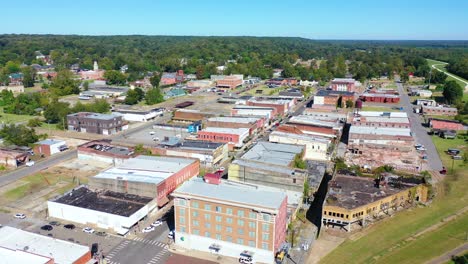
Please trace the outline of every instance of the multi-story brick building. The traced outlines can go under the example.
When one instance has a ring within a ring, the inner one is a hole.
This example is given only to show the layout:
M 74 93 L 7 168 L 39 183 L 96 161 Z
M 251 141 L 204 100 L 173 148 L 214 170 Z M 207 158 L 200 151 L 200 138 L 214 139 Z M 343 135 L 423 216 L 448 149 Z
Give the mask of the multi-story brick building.
M 355 98 L 355 96 L 354 92 L 343 91 L 325 90 L 324 91 L 323 89 L 318 91 L 314 97 L 314 107 L 317 105 L 328 105 L 332 106 L 336 108 L 337 105 L 339 101 L 341 101 L 341 105 L 344 106 L 346 101 L 350 100 L 354 102 Z
M 115 134 L 127 128 L 128 124 L 124 122 L 122 116 L 110 114 L 103 114 L 87 112 L 81 112 L 67 115 L 68 130 L 73 131 L 91 133 L 107 135 Z
M 250 256 L 254 262 L 269 263 L 274 263 L 275 254 L 286 239 L 287 215 L 287 197 L 283 192 L 262 190 L 259 186 L 246 185 L 222 180 L 210 180 L 208 184 L 201 179 L 197 178 L 183 184 L 171 194 L 175 199 L 174 205 L 175 229 L 175 243 L 182 247 L 208 252 L 216 252 L 222 255 L 237 258 L 241 256 Z
M 399 103 L 400 99 L 399 95 L 383 93 L 364 93 L 359 97 L 362 101 L 367 102 L 386 103 Z
M 422 114 L 427 115 L 431 115 L 450 116 L 454 116 L 458 114 L 458 112 L 457 108 L 448 107 L 436 106 L 423 106 L 425 105 L 421 106 Z
M 212 127 L 235 128 L 249 128 L 249 134 L 251 135 L 257 131 L 262 129 L 265 125 L 265 119 L 258 117 L 234 117 L 213 117 L 208 119 L 204 124 L 208 127 Z
M 359 115 L 354 115 L 350 117 L 350 121 L 351 125 L 355 126 L 378 127 L 404 128 L 410 128 L 410 123 L 408 117 L 391 117 L 390 115 L 376 116 L 363 116 Z
M 331 89 L 335 91 L 340 91 L 355 92 L 355 88 L 356 82 L 354 79 L 342 78 L 336 78 L 331 81 Z
M 303 155 L 304 159 L 317 160 L 328 160 L 329 158 L 328 151 L 331 144 L 331 140 L 330 139 L 317 136 L 308 135 L 301 132 L 299 133 L 290 131 L 286 131 L 273 131 L 269 136 L 269 141 L 272 142 L 289 144 L 300 145 L 305 147 Z
M 266 100 L 250 99 L 252 100 L 248 100 L 246 104 L 249 106 L 256 106 L 271 107 L 276 109 L 277 115 L 283 116 L 285 114 L 290 110 L 290 106 L 291 100 L 284 99 L 278 100 Z
M 214 116 L 214 115 L 215 114 L 202 112 L 198 110 L 188 109 L 179 109 L 174 112 L 173 120 L 175 120 L 185 122 L 201 121 L 207 118 Z
M 163 76 L 162 74 L 160 84 L 164 86 L 168 85 L 172 85 L 178 83 L 180 83 L 184 81 L 184 74 L 183 70 L 178 70 L 177 72 L 169 73 L 163 73 Z
M 224 78 L 216 81 L 216 87 L 221 88 L 233 89 L 243 84 L 243 79 L 238 77 L 239 76 L 224 76 Z
M 237 147 L 238 148 L 244 146 L 244 140 L 246 140 L 249 135 L 249 128 L 228 128 L 212 127 L 208 127 L 201 131 L 198 131 L 197 136 L 199 140 L 216 142 L 221 143 L 227 143 L 230 150 L 232 150 Z
M 434 130 L 440 131 L 443 130 L 454 130 L 458 131 L 460 130 L 464 130 L 464 126 L 461 122 L 453 120 L 448 120 L 440 119 L 430 118 L 428 124 L 429 122 L 429 127 L 433 129 Z

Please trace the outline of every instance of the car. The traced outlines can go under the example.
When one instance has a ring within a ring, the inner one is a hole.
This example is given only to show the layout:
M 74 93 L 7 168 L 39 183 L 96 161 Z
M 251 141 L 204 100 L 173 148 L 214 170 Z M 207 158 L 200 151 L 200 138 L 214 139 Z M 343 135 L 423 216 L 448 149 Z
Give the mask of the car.
M 15 218 L 20 219 L 25 219 L 26 217 L 26 215 L 21 213 L 18 213 L 14 215 Z
M 49 225 L 56 226 L 60 226 L 61 225 L 60 222 L 56 221 L 53 221 L 49 222 Z
M 168 238 L 173 239 L 174 239 L 174 230 L 171 230 L 168 234 Z
M 149 134 L 151 135 L 155 135 L 155 131 L 150 131 Z
M 423 147 L 416 148 L 416 150 L 421 151 L 426 151 L 426 149 L 422 146 Z
M 99 232 L 95 232 L 96 235 L 104 237 L 107 236 L 107 233 L 102 231 L 97 231 Z
M 420 144 L 415 144 L 415 146 L 414 144 L 415 148 L 419 148 L 424 146 Z
M 45 225 L 41 227 L 41 230 L 51 231 L 53 228 L 51 225 Z
M 155 230 L 155 227 L 151 226 L 145 228 L 141 231 L 144 233 L 148 233 L 151 232 Z
M 89 227 L 86 227 L 81 230 L 86 233 L 90 233 L 90 234 L 95 232 L 95 230 Z
M 153 227 L 155 227 L 160 226 L 164 223 L 159 219 L 157 220 L 150 225 Z
M 61 152 L 69 149 L 70 148 L 66 145 L 63 145 L 59 147 L 59 149 Z
M 75 229 L 75 225 L 71 224 L 67 224 L 63 226 L 65 227 L 64 228 L 72 230 Z
M 34 161 L 29 161 L 24 164 L 29 167 L 30 167 L 36 164 L 35 163 Z

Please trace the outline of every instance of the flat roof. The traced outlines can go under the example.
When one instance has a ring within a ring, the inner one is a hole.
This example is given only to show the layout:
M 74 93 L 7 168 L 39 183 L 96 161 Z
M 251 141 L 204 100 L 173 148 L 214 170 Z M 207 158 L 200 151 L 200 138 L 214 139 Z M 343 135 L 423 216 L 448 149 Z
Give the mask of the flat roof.
M 111 114 L 92 113 L 90 112 L 80 112 L 78 113 L 70 114 L 67 116 L 76 116 L 80 117 L 96 119 L 105 120 L 110 120 L 120 116 L 119 115 Z
M 258 142 L 247 152 L 240 159 L 260 162 L 267 163 L 284 166 L 288 166 L 294 159 L 295 155 L 302 153 L 305 147 L 296 145 L 266 142 Z
M 321 120 L 317 117 L 310 115 L 297 115 L 299 116 L 294 116 L 289 119 L 288 123 L 310 125 L 316 126 L 327 127 L 331 128 L 338 129 L 342 127 L 342 124 L 337 120 L 329 120 L 331 121 L 325 120 Z
M 331 81 L 334 82 L 354 82 L 352 83 L 356 82 L 356 80 L 352 78 L 335 78 Z
M 47 139 L 40 141 L 35 144 L 48 145 L 53 145 L 58 144 L 60 143 L 65 144 L 65 141 L 61 140 L 50 139 Z
M 32 253 L 27 252 L 19 249 L 12 249 L 8 248 L 0 247 L 0 260 L 1 258 L 3 264 L 16 264 L 20 263 L 35 264 L 45 264 L 50 263 L 48 262 L 52 260 L 52 258 L 47 257 Z
M 255 122 L 259 120 L 259 118 L 249 117 L 237 117 L 230 116 L 226 117 L 212 117 L 208 119 L 208 121 L 217 122 L 224 122 L 241 123 L 246 123 L 246 124 Z
M 40 255 L 46 257 L 54 258 L 55 263 L 65 264 L 66 263 L 73 263 L 81 257 L 89 252 L 89 247 L 80 245 L 70 242 L 50 237 L 29 232 L 8 226 L 2 226 L 0 229 L 0 247 L 8 248 L 16 250 L 20 250 L 34 254 Z M 26 263 L 24 262 L 19 262 L 17 259 L 16 262 L 11 263 Z M 41 263 L 40 261 L 35 263 Z M 30 263 L 32 262 L 25 262 Z
M 360 96 L 369 97 L 378 97 L 395 98 L 399 98 L 399 95 L 390 94 L 382 93 L 364 93 Z
M 153 200 L 153 198 L 139 196 L 137 195 L 127 194 L 109 191 L 98 191 L 96 192 L 89 189 L 84 186 L 81 186 L 61 196 L 49 201 L 87 209 L 126 217 L 130 216 L 139 210 Z
M 93 150 L 97 152 L 107 153 L 111 154 L 115 156 L 129 156 L 133 154 L 135 154 L 134 153 L 133 149 L 125 147 L 113 145 L 111 144 L 107 141 L 91 141 L 79 146 L 81 148 L 83 148 Z
M 317 91 L 316 96 L 329 96 L 334 95 L 339 96 L 343 95 L 348 96 L 354 96 L 354 92 L 342 91 L 338 91 L 322 89 Z
M 307 134 L 301 134 L 289 133 L 281 131 L 274 131 L 269 135 L 275 135 L 293 139 L 297 139 L 307 141 L 314 142 L 318 142 L 326 144 L 329 144 L 331 141 L 327 138 L 322 137 L 318 137 Z
M 174 174 L 196 161 L 191 159 L 175 157 L 149 156 L 140 155 L 134 158 L 129 159 L 120 164 L 115 167 L 100 173 L 93 177 L 104 179 L 122 180 L 134 182 L 140 182 L 152 184 L 158 184 Z
M 241 109 L 258 110 L 274 110 L 274 108 L 273 107 L 263 106 L 249 106 L 239 105 L 232 108 L 235 109 Z
M 277 173 L 287 174 L 290 175 L 294 175 L 295 171 L 293 168 L 287 167 L 287 165 L 281 165 L 270 163 L 264 163 L 256 161 L 251 160 L 237 159 L 232 162 L 232 164 L 236 164 L 240 166 L 254 168 L 259 170 L 268 171 L 273 171 Z
M 200 132 L 208 132 L 221 133 L 232 134 L 243 135 L 250 132 L 248 128 L 228 128 L 212 127 L 208 127 L 204 129 Z
M 450 110 L 457 111 L 457 108 L 450 107 L 434 106 L 427 106 L 423 105 L 422 108 L 431 109 L 441 109 Z
M 325 205 L 342 207 L 348 209 L 353 209 L 375 201 L 379 200 L 407 189 L 419 184 L 417 181 L 413 182 L 409 182 L 402 178 L 394 175 L 386 176 L 384 178 L 385 186 L 376 187 L 375 179 L 363 177 L 353 176 L 337 175 L 333 180 L 329 182 L 329 193 L 326 198 Z
M 225 143 L 212 142 L 208 141 L 194 140 L 186 140 L 182 142 L 180 146 L 181 149 L 193 149 L 210 150 L 214 150 L 225 144 Z
M 411 132 L 410 128 L 395 128 L 381 127 L 377 127 L 357 126 L 351 125 L 351 127 L 349 133 L 352 134 L 360 134 L 379 135 L 400 136 L 411 136 Z
M 221 180 L 220 185 L 205 183 L 202 178 L 195 178 L 185 182 L 178 188 L 174 191 L 172 195 L 177 197 L 180 195 L 187 195 L 204 198 L 221 200 L 227 202 L 247 204 L 272 209 L 279 209 L 286 196 L 285 192 L 261 190 L 262 187 L 235 183 L 229 181 Z
M 369 122 L 388 123 L 404 123 L 409 124 L 409 119 L 406 117 L 388 117 L 384 116 L 376 117 L 372 116 L 366 117 L 356 117 L 354 116 L 352 121 L 360 121 L 356 119 L 362 118 L 361 122 Z
M 370 111 L 359 111 L 358 115 L 368 117 L 387 117 L 394 118 L 401 117 L 405 117 L 407 118 L 408 116 L 406 112 L 388 112 Z

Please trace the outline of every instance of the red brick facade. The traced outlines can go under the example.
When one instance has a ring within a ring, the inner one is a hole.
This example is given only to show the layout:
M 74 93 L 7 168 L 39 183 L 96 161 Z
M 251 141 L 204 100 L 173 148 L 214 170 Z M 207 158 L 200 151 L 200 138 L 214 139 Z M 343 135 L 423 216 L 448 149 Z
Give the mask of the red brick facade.
M 454 130 L 458 131 L 460 130 L 464 130 L 464 127 L 462 123 L 456 121 L 448 120 L 442 120 L 432 119 L 429 121 L 429 125 L 432 129 L 439 130 Z

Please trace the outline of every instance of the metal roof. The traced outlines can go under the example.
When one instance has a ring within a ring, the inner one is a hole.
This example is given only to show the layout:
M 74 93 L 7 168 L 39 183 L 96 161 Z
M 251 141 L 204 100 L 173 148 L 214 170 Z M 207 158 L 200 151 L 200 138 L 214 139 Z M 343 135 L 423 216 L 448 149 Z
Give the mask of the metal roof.
M 259 142 L 240 158 L 240 159 L 260 162 L 267 163 L 284 166 L 288 166 L 294 159 L 295 156 L 303 151 L 304 147 L 296 145 L 289 144 L 285 144 L 266 142 Z
M 370 134 L 379 135 L 400 136 L 411 136 L 411 130 L 408 128 L 398 128 L 378 127 L 356 126 L 352 125 L 349 132 L 351 134 Z
M 203 132 L 203 131 L 207 132 L 222 133 L 230 134 L 243 135 L 250 132 L 248 128 L 228 128 L 212 127 L 208 127 L 201 131 Z
M 0 247 L 0 260 L 1 258 L 3 264 L 15 264 L 19 263 L 38 264 L 45 264 L 50 263 L 48 262 L 52 260 L 51 258 L 32 253 L 26 252 L 21 249 L 13 249 Z
M 40 141 L 35 144 L 48 145 L 53 145 L 61 143 L 59 144 L 65 144 L 65 141 L 61 140 L 50 139 L 47 139 Z
M 222 180 L 220 184 L 218 185 L 206 183 L 200 178 L 195 178 L 182 184 L 181 186 L 174 191 L 172 195 L 178 197 L 178 195 L 187 195 L 211 199 L 215 199 L 229 202 L 246 204 L 263 207 L 271 209 L 279 209 L 286 196 L 285 192 L 278 191 L 264 190 L 259 186 L 241 184 Z
M 224 122 L 241 123 L 252 123 L 257 121 L 261 118 L 247 117 L 234 117 L 231 116 L 227 117 L 213 117 L 208 119 L 208 121 L 217 122 Z
M 44 256 L 53 258 L 56 263 L 64 264 L 67 263 L 73 263 L 85 254 L 89 252 L 89 247 L 54 238 L 33 233 L 7 226 L 2 226 L 0 229 L 0 247 L 16 249 Z
M 392 118 L 403 117 L 408 117 L 406 112 L 387 112 L 369 111 L 359 111 L 358 115 L 365 117 L 379 117 L 379 116 L 383 117 L 383 116 Z
M 294 139 L 302 140 L 312 142 L 318 142 L 326 144 L 328 144 L 331 142 L 328 138 L 320 137 L 316 137 L 311 135 L 305 134 L 300 134 L 288 133 L 280 131 L 274 131 L 269 135 L 278 136 Z

